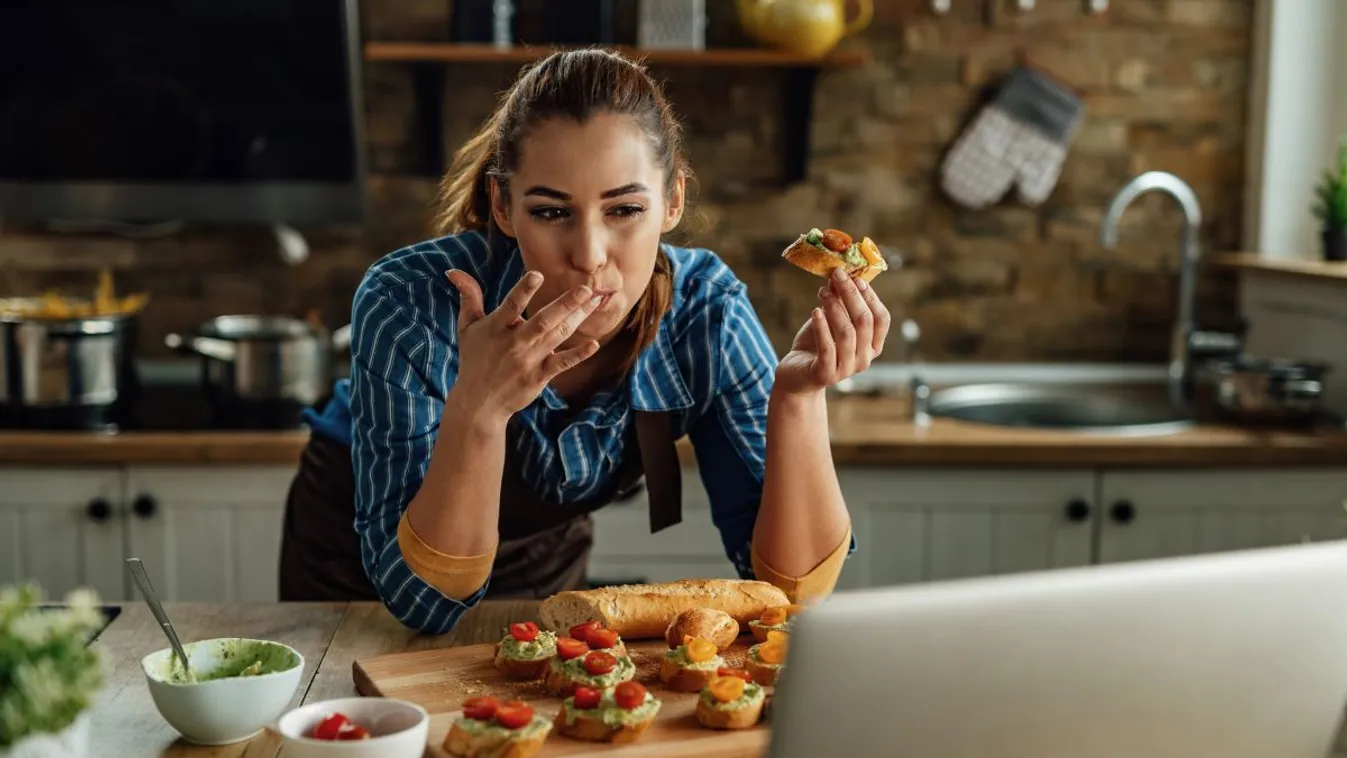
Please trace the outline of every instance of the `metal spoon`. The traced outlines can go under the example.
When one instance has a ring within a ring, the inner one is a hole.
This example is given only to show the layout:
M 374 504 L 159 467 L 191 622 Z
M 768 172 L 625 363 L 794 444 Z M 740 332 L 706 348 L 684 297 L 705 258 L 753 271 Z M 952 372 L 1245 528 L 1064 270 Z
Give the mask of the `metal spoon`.
M 127 558 L 132 576 L 150 608 L 152 613 L 171 643 L 173 649 L 181 661 L 185 676 L 188 682 L 194 681 L 186 654 L 172 625 L 162 606 L 152 585 L 142 562 L 139 558 Z

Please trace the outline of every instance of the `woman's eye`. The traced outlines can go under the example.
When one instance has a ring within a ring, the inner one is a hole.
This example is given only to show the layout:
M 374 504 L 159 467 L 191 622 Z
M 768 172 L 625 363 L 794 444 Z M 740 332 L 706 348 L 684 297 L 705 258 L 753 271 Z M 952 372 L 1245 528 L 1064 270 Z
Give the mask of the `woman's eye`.
M 613 214 L 623 218 L 638 216 L 645 211 L 644 207 L 637 205 L 625 205 L 611 209 Z
M 540 220 L 547 221 L 553 221 L 562 219 L 569 215 L 567 209 L 556 207 L 536 207 L 529 211 L 530 215 Z

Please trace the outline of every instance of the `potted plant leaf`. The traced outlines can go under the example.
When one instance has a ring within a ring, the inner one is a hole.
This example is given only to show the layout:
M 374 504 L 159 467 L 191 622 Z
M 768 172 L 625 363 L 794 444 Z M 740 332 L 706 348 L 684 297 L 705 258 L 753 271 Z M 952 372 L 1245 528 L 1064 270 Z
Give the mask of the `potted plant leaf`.
M 1313 210 L 1316 217 L 1320 220 L 1324 259 L 1335 261 L 1347 260 L 1347 138 L 1339 142 L 1333 167 L 1325 170 L 1316 191 L 1316 202 Z
M 66 599 L 65 607 L 41 607 L 41 592 L 34 584 L 0 586 L 0 758 L 85 758 L 89 753 L 88 710 L 105 680 L 98 651 L 86 643 L 102 623 L 96 594 L 87 590 L 75 590 Z

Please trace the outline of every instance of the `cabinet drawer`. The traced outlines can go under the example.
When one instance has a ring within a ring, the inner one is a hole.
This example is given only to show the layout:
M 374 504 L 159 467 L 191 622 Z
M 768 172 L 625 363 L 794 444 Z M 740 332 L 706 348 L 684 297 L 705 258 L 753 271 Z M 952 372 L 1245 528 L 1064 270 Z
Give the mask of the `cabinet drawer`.
M 593 555 L 597 557 L 620 557 L 643 558 L 674 556 L 680 557 L 724 558 L 724 551 L 719 532 L 712 523 L 709 510 L 684 508 L 682 521 L 655 534 L 651 534 L 648 509 L 641 500 L 633 500 L 630 504 L 610 506 L 594 513 L 595 536 Z

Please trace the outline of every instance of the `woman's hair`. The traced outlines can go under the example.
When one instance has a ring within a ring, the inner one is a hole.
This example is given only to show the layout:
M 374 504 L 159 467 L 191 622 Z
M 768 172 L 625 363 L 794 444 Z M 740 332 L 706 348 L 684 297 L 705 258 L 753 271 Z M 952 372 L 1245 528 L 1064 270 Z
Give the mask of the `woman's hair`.
M 460 148 L 440 186 L 434 228 L 439 235 L 471 230 L 486 231 L 490 237 L 501 234 L 491 215 L 490 178 L 498 181 L 503 196 L 509 197 L 509 178 L 518 165 L 522 142 L 532 128 L 548 120 L 561 117 L 583 124 L 595 115 L 606 113 L 629 116 L 641 127 L 664 174 L 666 194 L 672 193 L 679 177 L 692 177 L 683 149 L 681 127 L 660 88 L 639 64 L 607 50 L 587 49 L 554 53 L 522 71 L 493 113 L 476 134 Z M 622 371 L 628 370 L 642 350 L 654 340 L 661 319 L 672 302 L 672 267 L 662 250 L 657 255 L 653 278 L 624 325 L 632 350 L 622 364 Z

